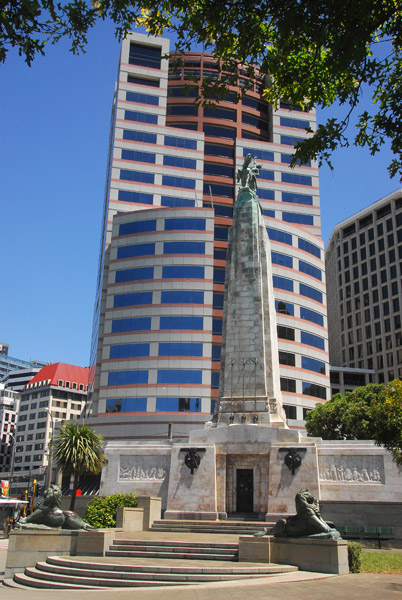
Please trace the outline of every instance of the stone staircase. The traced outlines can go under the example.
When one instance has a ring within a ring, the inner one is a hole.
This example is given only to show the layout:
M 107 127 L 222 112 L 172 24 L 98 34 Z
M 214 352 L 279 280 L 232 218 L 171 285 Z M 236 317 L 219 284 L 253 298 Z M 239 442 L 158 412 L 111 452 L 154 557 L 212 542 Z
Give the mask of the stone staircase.
M 16 573 L 13 579 L 4 579 L 3 586 L 24 589 L 99 589 L 145 587 L 160 587 L 176 585 L 187 585 L 221 581 L 242 580 L 260 577 L 265 577 L 297 571 L 297 567 L 283 565 L 256 563 L 238 563 L 238 543 L 197 542 L 192 538 L 188 541 L 130 540 L 116 540 L 104 557 L 100 558 L 88 557 L 48 557 L 45 562 L 38 562 L 35 567 L 27 567 L 24 573 Z
M 183 520 L 156 520 L 152 526 L 151 531 L 158 532 L 172 532 L 195 533 L 225 534 L 244 535 L 251 535 L 256 532 L 260 531 L 265 527 L 269 529 L 274 526 L 275 522 L 253 521 L 241 521 L 227 520 L 223 521 Z

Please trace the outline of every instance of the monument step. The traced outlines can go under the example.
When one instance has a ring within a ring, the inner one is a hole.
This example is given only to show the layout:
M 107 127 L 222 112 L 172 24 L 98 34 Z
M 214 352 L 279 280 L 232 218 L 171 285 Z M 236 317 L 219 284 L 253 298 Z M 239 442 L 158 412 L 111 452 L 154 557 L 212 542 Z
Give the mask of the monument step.
M 212 562 L 209 566 L 203 555 L 202 565 L 191 564 L 191 566 L 176 565 L 174 561 L 167 561 L 158 565 L 147 564 L 107 563 L 103 558 L 96 562 L 91 562 L 80 559 L 61 557 L 48 557 L 46 562 L 38 562 L 36 567 L 26 568 L 24 573 L 16 573 L 13 580 L 4 580 L 3 586 L 24 589 L 99 589 L 143 587 L 159 588 L 180 585 L 202 584 L 208 582 L 242 580 L 273 576 L 278 574 L 291 573 L 297 571 L 297 567 L 285 565 L 265 564 L 248 566 L 247 563 L 215 567 Z
M 251 570 L 246 570 L 247 572 L 238 572 L 230 568 L 226 569 L 220 568 L 218 573 L 213 573 L 214 569 L 204 569 L 205 572 L 193 573 L 191 568 L 184 568 L 171 572 L 163 572 L 156 570 L 152 570 L 145 572 L 136 567 L 129 571 L 118 571 L 111 568 L 115 565 L 108 565 L 111 570 L 96 570 L 96 577 L 100 579 L 115 580 L 117 577 L 119 582 L 122 579 L 129 581 L 139 582 L 144 581 L 175 582 L 183 582 L 202 583 L 214 581 L 228 581 L 242 579 L 254 578 L 269 575 L 277 574 L 282 572 L 282 566 L 278 565 L 269 565 L 262 570 L 256 573 Z M 85 564 L 70 566 L 61 566 L 45 563 L 37 563 L 36 568 L 49 574 L 56 574 L 87 578 L 94 577 L 94 569 L 88 568 Z
M 152 547 L 154 546 L 163 547 L 167 546 L 181 548 L 193 547 L 202 548 L 207 548 L 237 550 L 238 548 L 238 543 L 203 542 L 199 542 L 192 539 L 191 541 L 159 540 L 134 540 L 128 539 L 122 540 L 114 540 L 112 547 L 119 546 L 143 546 Z
M 197 546 L 178 546 L 165 545 L 162 547 L 155 545 L 149 545 L 145 543 L 141 545 L 114 545 L 109 548 L 109 551 L 138 552 L 149 552 L 156 553 L 160 552 L 179 553 L 185 553 L 190 555 L 195 553 L 200 554 L 208 554 L 212 553 L 216 555 L 225 556 L 232 556 L 237 555 L 238 551 L 237 546 L 233 549 L 206 546 L 202 548 Z
M 181 533 L 203 533 L 216 534 L 251 535 L 256 532 L 263 529 L 267 525 L 263 524 L 240 528 L 234 525 L 223 528 L 216 528 L 212 526 L 188 526 L 186 527 L 175 525 L 169 525 L 163 526 L 159 525 L 153 526 L 151 530 L 152 532 Z
M 151 551 L 126 551 L 128 550 L 120 551 L 110 550 L 105 552 L 105 556 L 111 557 L 156 558 L 182 559 L 203 560 L 222 560 L 233 561 L 237 560 L 237 553 L 232 553 L 231 555 L 227 555 L 216 553 L 212 553 L 192 552 L 194 553 L 179 551 L 159 551 L 155 549 Z

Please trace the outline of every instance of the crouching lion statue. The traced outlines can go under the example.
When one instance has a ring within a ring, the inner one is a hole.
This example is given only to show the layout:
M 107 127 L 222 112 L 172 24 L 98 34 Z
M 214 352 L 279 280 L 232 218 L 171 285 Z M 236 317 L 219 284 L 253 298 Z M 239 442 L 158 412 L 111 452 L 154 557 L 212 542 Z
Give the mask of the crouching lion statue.
M 30 525 L 37 526 L 52 528 L 58 528 L 70 530 L 91 530 L 95 528 L 83 521 L 78 514 L 72 511 L 61 510 L 62 493 L 60 487 L 56 485 L 52 485 L 45 490 L 43 500 L 37 506 L 34 512 L 25 518 L 21 518 L 18 522 L 16 528 L 30 529 Z
M 274 525 L 272 533 L 276 537 L 310 537 L 332 539 L 341 539 L 339 532 L 334 528 L 334 524 L 325 522 L 320 514 L 317 502 L 308 489 L 304 489 L 297 493 L 295 498 L 296 510 L 296 515 L 281 519 Z

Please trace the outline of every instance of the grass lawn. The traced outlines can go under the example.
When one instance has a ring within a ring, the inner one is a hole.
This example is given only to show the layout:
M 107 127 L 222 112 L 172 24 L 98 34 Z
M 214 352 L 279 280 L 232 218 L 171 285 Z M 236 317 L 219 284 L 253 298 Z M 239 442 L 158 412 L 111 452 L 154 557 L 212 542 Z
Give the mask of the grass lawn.
M 363 552 L 362 553 L 362 572 L 381 573 L 397 573 L 402 574 L 402 554 L 400 553 Z

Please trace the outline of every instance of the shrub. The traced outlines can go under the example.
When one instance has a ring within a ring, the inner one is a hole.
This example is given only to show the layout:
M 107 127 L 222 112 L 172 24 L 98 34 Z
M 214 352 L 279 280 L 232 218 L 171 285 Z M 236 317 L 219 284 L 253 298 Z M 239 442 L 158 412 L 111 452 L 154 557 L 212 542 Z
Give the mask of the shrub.
M 348 541 L 348 555 L 349 569 L 351 573 L 357 573 L 361 572 L 362 561 L 361 558 L 362 547 L 360 543 L 356 542 Z
M 88 504 L 84 520 L 92 526 L 102 528 L 111 528 L 116 527 L 116 515 L 118 507 L 137 507 L 138 502 L 136 496 L 132 493 L 117 493 L 104 497 L 99 497 L 95 498 Z

